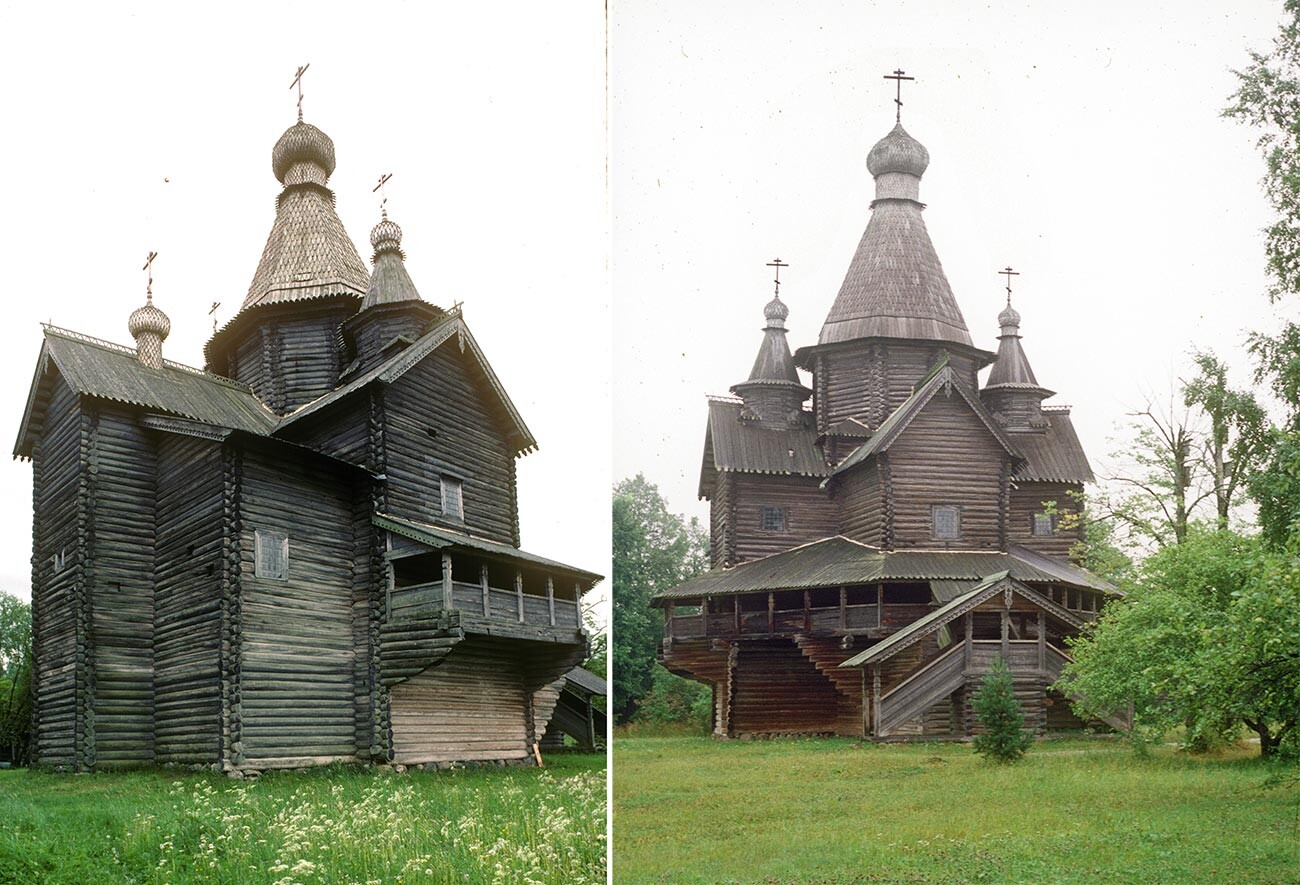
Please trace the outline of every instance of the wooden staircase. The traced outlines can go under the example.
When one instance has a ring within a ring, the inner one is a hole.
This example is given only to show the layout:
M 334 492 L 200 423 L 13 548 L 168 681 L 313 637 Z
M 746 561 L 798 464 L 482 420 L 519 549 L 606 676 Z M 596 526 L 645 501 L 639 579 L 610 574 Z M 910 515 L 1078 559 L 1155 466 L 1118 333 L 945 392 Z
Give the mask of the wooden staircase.
M 863 736 L 862 714 L 863 688 L 861 671 L 853 669 L 840 669 L 839 664 L 853 655 L 856 651 L 843 649 L 839 637 L 813 637 L 806 634 L 799 634 L 794 637 L 797 647 L 823 677 L 827 678 L 833 685 L 839 698 L 836 729 L 838 735 Z
M 887 737 L 905 723 L 921 715 L 928 709 L 963 686 L 966 681 L 964 650 L 962 644 L 956 644 L 939 657 L 920 669 L 886 692 L 877 700 L 874 737 Z

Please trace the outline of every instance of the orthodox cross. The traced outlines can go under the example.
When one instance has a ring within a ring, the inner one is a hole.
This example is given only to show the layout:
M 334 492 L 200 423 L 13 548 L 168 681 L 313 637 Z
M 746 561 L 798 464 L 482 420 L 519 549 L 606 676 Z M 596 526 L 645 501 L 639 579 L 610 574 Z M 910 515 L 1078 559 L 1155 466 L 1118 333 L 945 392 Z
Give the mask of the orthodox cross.
M 142 269 L 147 272 L 147 300 L 151 305 L 152 301 L 152 274 L 151 267 L 153 262 L 156 258 L 158 253 L 154 251 L 149 251 L 146 262 Z
M 1004 275 L 1006 279 L 1007 305 L 1010 307 L 1012 290 L 1011 285 L 1011 277 L 1013 276 L 1020 275 L 1020 273 L 1015 271 L 1008 265 L 1006 268 L 998 272 L 1000 275 Z
M 381 175 L 376 186 L 372 189 L 372 193 L 377 192 L 381 192 L 381 213 L 383 218 L 386 219 L 386 191 L 384 187 L 387 181 L 392 178 L 392 173 Z
M 903 80 L 914 81 L 915 77 L 906 76 L 904 71 L 900 69 L 889 75 L 884 75 L 883 79 L 892 79 L 896 81 L 896 122 L 901 122 L 901 108 L 903 104 L 901 100 L 901 84 Z
M 779 272 L 782 267 L 788 267 L 789 265 L 777 258 L 772 262 L 767 263 L 766 266 L 775 267 L 775 290 L 774 294 L 779 297 L 779 287 L 780 283 L 779 278 Z
M 303 119 L 302 108 L 302 95 L 301 80 L 303 75 L 309 67 L 309 63 L 305 65 L 299 66 L 291 83 L 291 89 L 296 87 L 298 95 L 297 99 L 298 121 L 301 123 Z
M 214 302 L 208 312 L 212 319 L 213 322 L 214 334 L 217 330 L 216 310 L 220 307 L 220 302 Z

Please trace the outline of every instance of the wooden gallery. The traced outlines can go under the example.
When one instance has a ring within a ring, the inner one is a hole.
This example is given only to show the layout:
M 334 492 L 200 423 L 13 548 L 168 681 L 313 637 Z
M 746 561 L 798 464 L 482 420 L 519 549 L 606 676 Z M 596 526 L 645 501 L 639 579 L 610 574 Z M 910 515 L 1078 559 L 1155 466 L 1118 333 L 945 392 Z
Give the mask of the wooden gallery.
M 764 338 L 748 379 L 731 387 L 734 397 L 710 398 L 699 491 L 711 504 L 712 571 L 655 597 L 666 616 L 661 661 L 669 670 L 713 686 L 715 735 L 834 734 L 876 738 L 964 736 L 972 733 L 971 695 L 997 656 L 1008 662 L 1028 721 L 1039 731 L 1083 727 L 1052 685 L 1069 657 L 1063 641 L 1094 617 L 1114 588 L 1069 560 L 1079 535 L 1075 494 L 1093 477 L 1066 408 L 1041 405 L 1053 393 L 1038 383 L 1021 346 L 1020 317 L 1007 298 L 996 353 L 976 348 L 926 230 L 918 191 L 929 153 L 899 125 L 872 148 L 866 162 L 877 187 L 870 219 L 816 344 L 791 353 L 783 326 L 789 311 L 778 295 L 766 306 Z M 812 373 L 811 390 L 802 383 L 796 368 Z M 977 374 L 992 365 L 982 387 Z
M 42 766 L 82 770 L 147 763 L 202 764 L 233 771 L 363 759 L 432 766 L 465 761 L 529 763 L 546 731 L 566 673 L 586 656 L 579 600 L 600 576 L 520 550 L 515 459 L 536 445 L 460 314 L 422 301 L 404 265 L 400 228 L 385 216 L 372 230 L 373 269 L 368 271 L 336 214 L 328 180 L 336 165 L 332 139 L 300 119 L 273 146 L 273 171 L 282 185 L 273 225 L 242 308 L 206 345 L 203 371 L 167 361 L 161 351 L 171 322 L 151 301 L 130 315 L 133 349 L 48 325 L 14 453 L 33 465 L 34 758 Z

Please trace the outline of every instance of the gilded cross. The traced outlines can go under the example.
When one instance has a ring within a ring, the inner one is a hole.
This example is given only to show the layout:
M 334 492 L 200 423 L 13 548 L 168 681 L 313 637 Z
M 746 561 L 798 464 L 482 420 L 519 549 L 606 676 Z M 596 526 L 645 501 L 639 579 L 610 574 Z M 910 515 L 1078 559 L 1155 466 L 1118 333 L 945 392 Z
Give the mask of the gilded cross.
M 767 263 L 766 266 L 773 267 L 775 268 L 775 295 L 779 297 L 779 284 L 780 286 L 779 273 L 781 268 L 790 266 L 788 264 L 781 261 L 781 259 L 777 258 L 772 262 Z
M 147 300 L 151 305 L 152 299 L 152 273 L 151 268 L 152 264 L 156 258 L 158 253 L 154 251 L 149 251 L 146 262 L 142 269 L 147 272 Z
M 1012 287 L 1011 289 L 1012 276 L 1020 275 L 1019 272 L 1014 271 L 1009 265 L 1006 268 L 998 272 L 1000 275 L 1004 275 L 1006 279 L 1007 305 L 1009 306 L 1011 302 Z
M 297 100 L 298 122 L 303 122 L 302 103 L 302 95 L 301 80 L 303 75 L 309 67 L 309 63 L 298 67 L 290 88 L 297 88 Z
M 376 186 L 372 189 L 372 193 L 377 192 L 381 192 L 381 213 L 383 218 L 387 219 L 386 210 L 386 193 L 385 186 L 386 182 L 392 178 L 392 173 L 381 175 Z
M 906 76 L 903 70 L 899 69 L 888 75 L 884 75 L 883 79 L 892 79 L 896 81 L 896 122 L 901 122 L 901 108 L 903 104 L 901 100 L 901 84 L 903 80 L 914 81 L 915 77 Z

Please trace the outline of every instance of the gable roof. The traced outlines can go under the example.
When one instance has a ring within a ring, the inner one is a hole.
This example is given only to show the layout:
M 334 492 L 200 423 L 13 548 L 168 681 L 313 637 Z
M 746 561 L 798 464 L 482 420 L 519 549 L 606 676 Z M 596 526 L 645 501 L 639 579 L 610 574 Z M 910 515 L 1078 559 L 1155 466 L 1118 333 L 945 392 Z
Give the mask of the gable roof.
M 895 581 L 978 581 L 990 574 L 1004 570 L 1020 581 L 1058 584 L 1116 594 L 1114 586 L 1082 568 L 1014 545 L 1007 551 L 949 551 L 915 550 L 887 551 L 840 536 L 833 536 L 725 569 L 714 569 L 653 596 L 655 602 L 698 597 Z
M 570 686 L 575 686 L 594 695 L 608 695 L 608 687 L 606 681 L 599 676 L 581 667 L 575 667 L 563 677 Z
M 44 339 L 15 448 L 14 456 L 29 457 L 35 442 L 32 431 L 41 419 L 36 403 L 39 387 L 50 365 L 55 366 L 68 385 L 77 393 L 155 410 L 211 425 L 267 436 L 276 427 L 277 417 L 260 402 L 248 386 L 168 360 L 160 370 L 141 365 L 134 349 L 44 324 Z
M 940 390 L 950 391 L 955 389 L 998 442 L 1012 457 L 1018 459 L 1022 457 L 1005 433 L 974 393 L 968 389 L 951 366 L 945 352 L 927 375 L 914 388 L 912 395 L 890 414 L 870 438 L 852 452 L 831 471 L 831 476 L 839 475 L 862 463 L 872 455 L 885 450 L 894 443 L 903 432 Z
M 860 653 L 842 662 L 839 668 L 854 668 L 882 661 L 905 649 L 1004 590 L 1014 592 L 1074 628 L 1081 629 L 1085 623 L 1072 613 L 1015 579 L 1006 570 L 988 576 L 964 594 L 919 619 Z
M 1025 463 L 1014 475 L 1015 480 L 1083 483 L 1094 482 L 1095 478 L 1072 423 L 1068 407 L 1043 407 L 1050 426 L 1043 432 L 1009 434 L 1017 451 L 1024 457 Z
M 302 406 L 281 419 L 277 431 L 329 408 L 336 403 L 375 382 L 391 384 L 444 344 L 455 339 L 462 352 L 467 350 L 482 372 L 489 387 L 496 397 L 511 427 L 511 434 L 515 454 L 526 453 L 537 448 L 537 443 L 464 322 L 460 311 L 455 310 L 434 326 L 412 345 L 402 350 L 340 387 Z
M 707 429 L 699 489 L 700 497 L 711 491 L 717 472 L 738 472 L 796 476 L 825 477 L 831 472 L 816 444 L 817 436 L 815 430 L 803 428 L 774 429 L 759 427 L 757 423 L 740 420 L 744 404 L 738 400 L 710 397 Z

